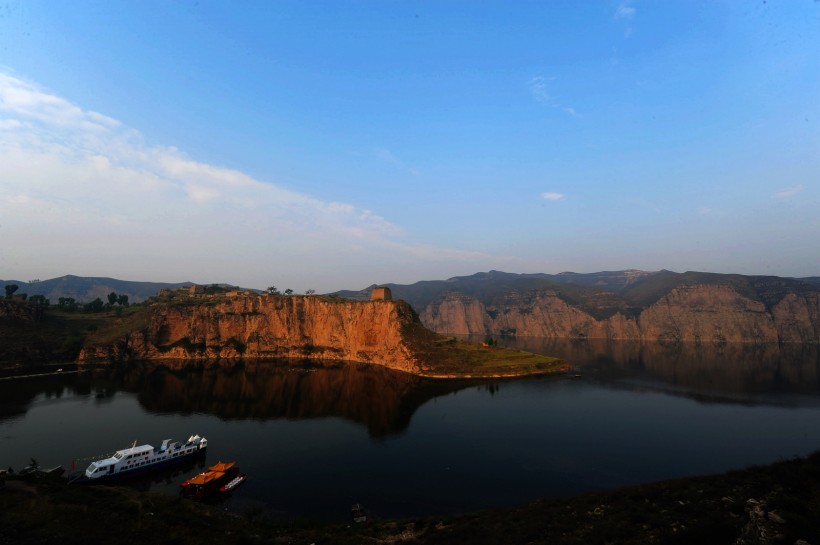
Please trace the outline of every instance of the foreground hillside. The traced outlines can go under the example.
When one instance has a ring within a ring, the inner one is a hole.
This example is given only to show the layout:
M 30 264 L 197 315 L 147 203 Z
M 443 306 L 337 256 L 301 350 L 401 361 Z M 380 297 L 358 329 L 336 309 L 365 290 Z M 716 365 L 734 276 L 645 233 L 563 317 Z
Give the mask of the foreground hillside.
M 388 285 L 396 296 L 407 301 L 417 310 L 424 325 L 440 334 L 453 335 L 500 335 L 582 340 L 595 339 L 661 342 L 667 344 L 685 343 L 719 345 L 727 343 L 820 343 L 820 285 L 815 278 L 798 279 L 689 272 L 680 274 L 669 271 L 649 272 L 631 270 L 588 274 L 563 273 L 559 275 L 529 274 L 519 275 L 494 271 L 442 281 L 422 282 L 407 286 Z M 361 298 L 361 292 L 338 292 L 342 297 Z
M 508 349 L 478 346 L 439 336 L 424 327 L 411 307 L 406 302 L 383 300 L 356 302 L 331 297 L 262 295 L 250 292 L 237 292 L 194 296 L 179 291 L 167 292 L 141 308 L 116 318 L 87 336 L 79 361 L 88 363 L 142 360 L 172 360 L 297 358 L 319 360 L 338 360 L 371 363 L 415 374 L 433 377 L 468 376 L 511 376 L 567 370 L 567 364 L 557 359 Z
M 40 306 L 25 301 L 0 299 L 0 367 L 16 364 L 24 367 L 49 362 L 68 362 L 76 359 L 87 334 L 103 325 L 113 317 L 113 313 L 88 314 L 82 313 L 68 313 L 45 309 Z
M 794 544 L 820 543 L 820 453 L 808 457 L 716 476 L 683 479 L 567 498 L 539 500 L 523 506 L 464 515 L 411 520 L 371 520 L 364 524 L 323 524 L 301 520 L 263 518 L 257 510 L 239 514 L 169 496 L 141 493 L 129 488 L 96 486 L 92 487 L 70 487 L 59 481 L 9 478 L 0 489 L 0 544 L 58 543 L 63 544 L 105 543 L 109 544 L 154 543 L 197 544 L 209 541 L 228 544 L 456 544 L 627 544 L 665 543 L 672 544 L 712 543 L 745 545 Z

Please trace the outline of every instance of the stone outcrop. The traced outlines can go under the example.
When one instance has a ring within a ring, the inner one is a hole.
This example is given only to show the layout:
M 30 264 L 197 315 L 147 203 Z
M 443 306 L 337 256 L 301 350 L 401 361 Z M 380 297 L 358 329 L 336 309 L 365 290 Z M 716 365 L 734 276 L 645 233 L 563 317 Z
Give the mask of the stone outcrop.
M 304 358 L 323 360 L 341 360 L 380 364 L 393 369 L 411 372 L 419 372 L 420 366 L 411 346 L 411 339 L 426 332 L 412 308 L 405 302 L 383 301 L 355 302 L 319 297 L 261 295 L 214 299 L 204 303 L 185 301 L 158 303 L 88 339 L 79 359 L 83 362 L 103 361 L 244 358 Z
M 705 284 L 680 286 L 673 289 L 654 303 L 642 309 L 624 309 L 599 318 L 569 302 L 553 290 L 511 291 L 487 304 L 472 296 L 457 292 L 450 292 L 430 303 L 420 313 L 422 323 L 437 333 L 449 335 L 495 335 L 526 336 L 563 339 L 596 339 L 642 341 L 657 341 L 668 344 L 687 343 L 701 344 L 746 343 L 820 343 L 820 292 L 788 293 L 778 302 L 770 306 L 741 293 L 731 285 Z
M 639 317 L 642 340 L 655 340 L 673 344 L 683 342 L 697 344 L 703 342 L 717 344 L 731 342 L 778 343 L 777 329 L 773 317 L 761 302 L 755 301 L 741 295 L 730 286 L 720 285 L 679 286 L 659 301 L 642 312 Z

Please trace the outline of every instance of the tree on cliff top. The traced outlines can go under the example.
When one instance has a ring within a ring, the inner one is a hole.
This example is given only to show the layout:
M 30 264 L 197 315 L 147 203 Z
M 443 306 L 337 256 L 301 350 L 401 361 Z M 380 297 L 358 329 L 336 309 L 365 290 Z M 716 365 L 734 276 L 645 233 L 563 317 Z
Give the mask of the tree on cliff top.
M 5 295 L 6 299 L 11 299 L 13 293 L 18 290 L 19 286 L 15 284 L 9 284 L 5 286 Z

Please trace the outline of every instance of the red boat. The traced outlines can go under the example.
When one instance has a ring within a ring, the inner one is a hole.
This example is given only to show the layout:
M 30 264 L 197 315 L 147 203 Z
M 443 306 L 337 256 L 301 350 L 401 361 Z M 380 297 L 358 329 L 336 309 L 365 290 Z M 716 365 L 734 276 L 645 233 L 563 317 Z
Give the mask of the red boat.
M 229 491 L 243 482 L 245 478 L 245 474 L 240 474 L 239 469 L 235 467 L 235 462 L 219 462 L 211 467 L 206 471 L 187 480 L 182 483 L 180 493 L 184 496 L 195 499 L 201 499 L 209 497 L 216 493 Z
M 234 477 L 234 478 L 224 485 L 219 488 L 221 493 L 226 493 L 231 491 L 237 487 L 245 481 L 247 477 L 245 473 L 240 473 Z

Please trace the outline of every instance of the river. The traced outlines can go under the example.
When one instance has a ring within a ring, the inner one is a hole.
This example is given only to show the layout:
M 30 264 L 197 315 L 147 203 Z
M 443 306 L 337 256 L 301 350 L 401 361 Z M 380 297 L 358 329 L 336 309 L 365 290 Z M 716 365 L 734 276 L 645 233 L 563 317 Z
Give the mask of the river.
M 518 504 L 540 497 L 560 496 L 684 476 L 715 473 L 802 455 L 820 449 L 820 364 L 817 347 L 739 347 L 671 349 L 656 345 L 551 343 L 540 339 L 506 340 L 501 343 L 569 359 L 576 369 L 570 376 L 533 378 L 505 381 L 432 381 L 376 367 L 354 364 L 303 364 L 296 368 L 273 362 L 191 364 L 178 362 L 158 367 L 148 364 L 76 374 L 0 381 L 0 467 L 22 468 L 34 456 L 42 466 L 85 467 L 92 455 L 112 452 L 135 442 L 157 445 L 165 438 L 183 439 L 197 433 L 209 439 L 206 463 L 235 460 L 250 479 L 223 502 L 226 509 L 263 512 L 273 516 L 335 520 L 348 518 L 351 503 L 362 503 L 373 516 L 386 517 L 448 514 Z M 174 494 L 181 480 L 202 470 L 192 465 L 172 473 L 136 482 L 133 486 Z

